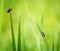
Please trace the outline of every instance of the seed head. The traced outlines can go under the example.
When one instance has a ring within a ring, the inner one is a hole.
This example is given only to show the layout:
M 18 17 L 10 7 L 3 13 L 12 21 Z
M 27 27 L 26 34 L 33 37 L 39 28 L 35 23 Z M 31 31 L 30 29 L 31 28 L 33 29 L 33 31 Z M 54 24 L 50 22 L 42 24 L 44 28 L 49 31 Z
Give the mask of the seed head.
M 10 7 L 7 11 L 7 13 L 11 12 L 12 9 Z

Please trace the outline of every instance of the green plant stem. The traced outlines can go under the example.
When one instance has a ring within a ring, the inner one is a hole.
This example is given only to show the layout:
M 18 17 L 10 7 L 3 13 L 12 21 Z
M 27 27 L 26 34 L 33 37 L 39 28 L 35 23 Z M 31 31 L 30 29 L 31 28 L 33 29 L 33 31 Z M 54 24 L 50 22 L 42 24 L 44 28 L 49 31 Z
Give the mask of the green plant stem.
M 11 12 L 10 11 L 10 16 L 11 28 L 12 35 L 12 39 L 13 51 L 16 51 L 16 47 L 14 35 L 13 27 L 12 18 Z
M 20 19 L 19 17 L 19 21 L 18 32 L 19 30 L 18 35 L 18 51 L 21 51 L 21 32 L 20 23 Z
M 37 25 L 37 26 L 39 30 L 44 41 L 46 45 L 47 51 L 49 51 L 46 40 L 45 39 L 43 35 L 42 36 L 42 31 L 38 24 Z
M 52 47 L 52 51 L 54 51 L 54 36 L 53 34 L 53 38 Z
M 45 44 L 47 49 L 47 51 L 49 51 L 49 49 L 45 38 L 44 40 Z
M 57 45 L 57 51 L 60 51 L 60 30 L 58 33 Z

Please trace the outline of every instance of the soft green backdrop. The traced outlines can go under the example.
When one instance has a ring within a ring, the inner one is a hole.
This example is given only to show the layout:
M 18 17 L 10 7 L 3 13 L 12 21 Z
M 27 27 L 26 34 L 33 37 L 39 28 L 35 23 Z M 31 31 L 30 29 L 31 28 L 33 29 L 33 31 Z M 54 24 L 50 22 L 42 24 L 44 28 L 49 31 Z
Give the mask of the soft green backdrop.
M 13 9 L 12 14 L 14 30 L 15 34 L 16 43 L 17 45 L 17 39 L 18 25 L 18 21 L 19 17 L 18 19 L 19 16 L 21 21 L 21 25 L 22 37 L 21 35 L 22 39 L 21 37 L 22 41 L 21 39 L 22 45 L 22 51 L 24 51 L 24 49 L 26 48 L 28 51 L 40 51 L 43 47 L 43 50 L 41 51 L 45 51 L 46 49 L 46 47 L 44 43 L 45 43 L 41 37 L 41 36 L 37 27 L 35 24 L 35 22 L 37 22 L 41 28 L 45 33 L 45 36 L 49 50 L 52 51 L 53 51 L 52 49 L 54 44 L 54 50 L 55 51 L 57 51 L 58 43 L 56 42 L 59 42 L 60 36 L 57 35 L 60 34 L 60 0 L 0 0 L 0 51 L 12 51 L 12 47 L 11 43 L 12 45 L 11 40 L 11 31 L 10 27 L 11 29 L 10 25 L 9 14 L 7 12 L 8 9 L 11 8 Z M 25 48 L 24 47 L 24 43 L 23 40 L 24 38 L 26 42 L 25 41 Z M 58 50 L 59 49 L 58 51 L 60 51 L 60 43 L 59 46 Z M 43 20 L 41 22 L 41 20 L 43 16 Z M 54 39 L 54 43 L 53 42 Z M 40 45 L 41 43 L 41 47 Z

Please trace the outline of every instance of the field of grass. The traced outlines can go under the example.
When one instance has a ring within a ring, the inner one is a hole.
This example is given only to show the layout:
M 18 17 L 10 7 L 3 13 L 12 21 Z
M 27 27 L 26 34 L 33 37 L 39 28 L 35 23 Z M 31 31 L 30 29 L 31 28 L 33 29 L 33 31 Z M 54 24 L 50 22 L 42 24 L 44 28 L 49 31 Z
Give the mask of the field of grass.
M 0 51 L 60 51 L 60 0 L 0 0 Z

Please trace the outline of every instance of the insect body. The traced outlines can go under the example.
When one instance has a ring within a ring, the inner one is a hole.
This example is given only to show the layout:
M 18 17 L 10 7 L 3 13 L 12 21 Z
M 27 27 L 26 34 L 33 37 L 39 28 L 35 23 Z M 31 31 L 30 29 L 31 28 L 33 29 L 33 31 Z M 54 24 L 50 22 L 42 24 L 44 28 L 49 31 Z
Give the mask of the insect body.
M 11 12 L 12 9 L 8 9 L 7 12 L 7 13 Z
M 45 33 L 43 32 L 41 32 L 42 36 L 45 37 Z

